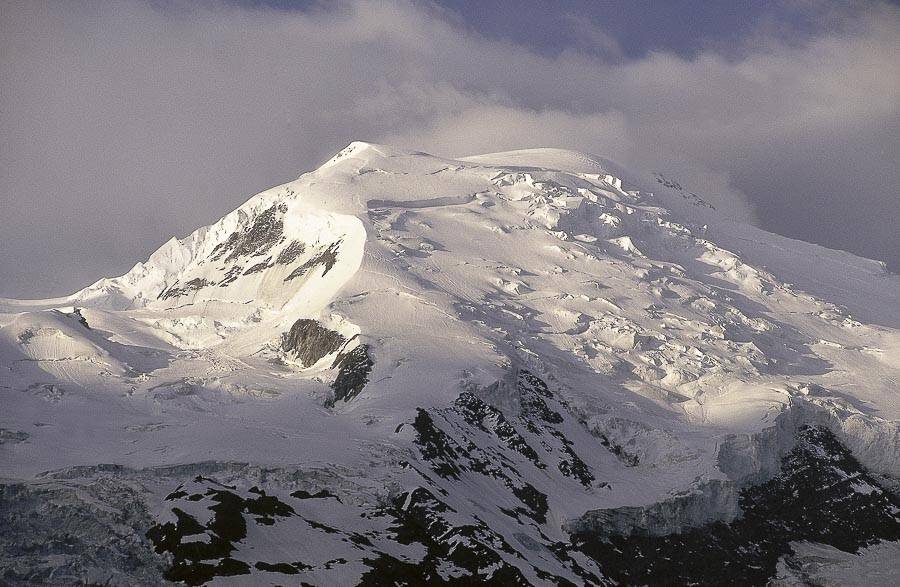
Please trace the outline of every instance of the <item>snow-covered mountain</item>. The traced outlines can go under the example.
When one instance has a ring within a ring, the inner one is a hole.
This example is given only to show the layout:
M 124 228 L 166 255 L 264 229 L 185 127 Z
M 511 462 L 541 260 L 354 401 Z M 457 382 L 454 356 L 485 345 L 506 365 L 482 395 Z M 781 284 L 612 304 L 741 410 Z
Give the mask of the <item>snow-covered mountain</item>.
M 449 159 L 355 141 L 318 169 L 255 196 L 214 224 L 167 244 L 123 276 L 102 280 L 66 298 L 0 303 L 0 581 L 11 584 L 94 582 L 109 584 L 353 584 L 800 584 L 823 581 L 896 584 L 900 551 L 900 281 L 879 263 L 783 238 L 729 219 L 672 177 L 630 173 L 598 157 L 550 148 Z

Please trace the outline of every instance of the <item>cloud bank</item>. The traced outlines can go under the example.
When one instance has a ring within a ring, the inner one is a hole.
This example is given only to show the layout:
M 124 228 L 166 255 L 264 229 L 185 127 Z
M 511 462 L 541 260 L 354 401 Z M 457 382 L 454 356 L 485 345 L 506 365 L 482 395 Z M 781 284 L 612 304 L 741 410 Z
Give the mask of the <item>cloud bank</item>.
M 0 21 L 0 296 L 29 297 L 66 294 L 104 275 L 121 274 L 169 238 L 213 221 L 261 189 L 297 177 L 354 139 L 384 142 L 450 156 L 537 146 L 572 148 L 595 153 L 635 168 L 664 171 L 742 217 L 786 235 L 885 260 L 900 272 L 900 173 L 896 154 L 900 151 L 900 9 L 875 3 L 828 12 L 828 30 L 797 43 L 772 22 L 764 22 L 729 50 L 709 48 L 689 58 L 662 51 L 624 60 L 608 30 L 567 16 L 570 33 L 595 50 L 570 49 L 546 56 L 512 42 L 482 37 L 448 10 L 426 3 L 360 1 L 296 11 L 212 3 L 85 2 L 45 3 L 32 1 L 3 6 Z M 817 15 L 821 5 L 805 2 L 800 8 Z

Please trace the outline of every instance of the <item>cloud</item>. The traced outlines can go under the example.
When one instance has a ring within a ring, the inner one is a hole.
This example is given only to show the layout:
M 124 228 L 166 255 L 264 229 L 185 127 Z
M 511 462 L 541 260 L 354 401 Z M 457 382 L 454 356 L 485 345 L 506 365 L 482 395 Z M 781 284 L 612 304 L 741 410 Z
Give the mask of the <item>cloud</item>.
M 451 156 L 522 147 L 549 146 L 584 149 L 634 167 L 665 171 L 739 215 L 786 234 L 888 260 L 900 271 L 897 173 L 900 16 L 894 6 L 873 4 L 828 14 L 837 24 L 799 43 L 763 22 L 738 56 L 710 48 L 691 58 L 658 51 L 636 60 L 623 60 L 612 35 L 590 23 L 575 28 L 579 41 L 570 49 L 548 57 L 511 42 L 482 38 L 447 11 L 428 4 L 362 1 L 298 11 L 210 3 L 200 4 L 126 2 L 12 3 L 0 13 L 0 226 L 0 296 L 64 294 L 105 275 L 123 272 L 174 234 L 180 236 L 216 219 L 261 189 L 297 177 L 355 138 L 393 143 Z

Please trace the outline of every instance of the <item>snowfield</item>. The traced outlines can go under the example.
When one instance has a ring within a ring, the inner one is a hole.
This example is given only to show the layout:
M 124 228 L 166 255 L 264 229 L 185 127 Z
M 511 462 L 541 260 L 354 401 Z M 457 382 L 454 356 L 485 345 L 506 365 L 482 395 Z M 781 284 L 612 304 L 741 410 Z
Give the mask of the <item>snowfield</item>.
M 611 584 L 851 584 L 867 572 L 871 584 L 900 582 L 900 279 L 879 263 L 770 234 L 730 219 L 677 181 L 659 174 L 635 174 L 594 156 L 550 148 L 450 159 L 355 141 L 318 169 L 255 196 L 214 224 L 169 242 L 123 276 L 102 280 L 64 299 L 0 301 L 0 563 L 0 583 L 99 584 L 401 584 L 602 585 Z

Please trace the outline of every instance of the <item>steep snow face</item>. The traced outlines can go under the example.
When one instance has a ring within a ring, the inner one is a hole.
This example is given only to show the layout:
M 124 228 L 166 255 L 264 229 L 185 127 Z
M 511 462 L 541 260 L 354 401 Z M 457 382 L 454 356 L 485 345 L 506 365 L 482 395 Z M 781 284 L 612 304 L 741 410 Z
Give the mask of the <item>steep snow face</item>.
M 254 309 L 278 311 L 303 311 L 313 315 L 332 299 L 335 293 L 358 268 L 365 239 L 363 227 L 356 217 L 340 214 L 300 201 L 295 190 L 289 185 L 262 192 L 215 224 L 201 229 L 182 240 L 172 239 L 150 257 L 119 278 L 102 280 L 74 295 L 71 301 L 87 307 L 138 308 L 169 308 L 210 303 L 252 304 Z
M 106 482 L 134 489 L 134 524 L 150 532 L 157 554 L 174 557 L 167 576 L 200 582 L 234 574 L 267 581 L 289 574 L 314 583 L 377 582 L 379 577 L 433 582 L 455 576 L 509 583 L 654 581 L 629 566 L 612 567 L 603 542 L 648 557 L 658 536 L 706 523 L 739 524 L 746 503 L 768 512 L 752 489 L 777 477 L 798 453 L 821 454 L 800 438 L 859 460 L 846 467 L 881 492 L 900 476 L 900 280 L 874 262 L 777 237 L 723 217 L 701 197 L 668 176 L 635 174 L 597 157 L 551 148 L 448 159 L 355 141 L 315 171 L 257 195 L 216 223 L 167 244 L 123 276 L 102 280 L 64 299 L 0 302 L 0 475 L 23 480 L 8 495 L 32 508 L 38 495 L 64 495 L 79 516 L 90 516 L 91 506 L 71 496 L 71 483 L 100 491 Z M 789 542 L 823 538 L 797 530 L 784 533 L 772 555 L 745 561 L 772 575 Z M 870 531 L 894 502 L 875 499 L 870 521 L 851 542 L 857 548 L 894 535 Z M 727 558 L 734 533 L 722 529 L 719 555 Z M 32 476 L 51 470 L 48 488 L 34 489 Z M 683 546 L 702 551 L 701 532 Z M 152 552 L 145 557 L 147 569 L 163 564 Z M 286 535 L 299 557 L 280 548 Z

